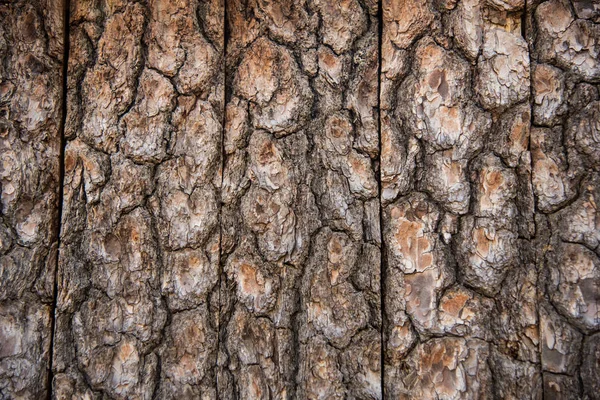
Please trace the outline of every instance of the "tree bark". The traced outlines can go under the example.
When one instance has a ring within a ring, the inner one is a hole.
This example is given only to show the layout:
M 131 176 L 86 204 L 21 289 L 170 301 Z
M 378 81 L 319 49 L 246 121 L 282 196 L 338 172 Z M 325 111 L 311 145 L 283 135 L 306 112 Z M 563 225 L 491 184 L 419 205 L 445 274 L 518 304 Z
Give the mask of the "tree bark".
M 67 21 L 61 5 L 43 0 L 0 3 L 0 147 L 1 151 L 0 306 L 0 398 L 115 399 L 513 399 L 599 399 L 600 387 L 600 95 L 600 6 L 589 0 L 272 0 L 71 0 Z M 69 49 L 66 77 L 63 73 L 65 48 Z
M 378 189 L 377 42 L 378 38 L 377 5 L 353 0 L 338 2 L 321 1 L 271 2 L 228 0 L 226 71 L 228 92 L 224 143 L 225 159 L 223 194 L 223 259 L 219 392 L 222 398 L 332 398 L 381 398 L 380 365 L 380 245 Z
M 383 2 L 381 101 L 383 238 L 385 248 L 384 316 L 385 398 L 597 398 L 599 306 L 598 216 L 594 200 L 598 193 L 598 152 L 596 110 L 598 74 L 598 11 L 595 5 L 554 1 L 526 4 L 522 1 L 443 1 L 433 4 L 425 0 Z
M 219 190 L 221 182 L 221 138 L 224 98 L 223 49 L 223 6 L 221 1 L 155 0 L 144 2 L 74 1 L 71 6 L 69 74 L 65 161 L 64 204 L 59 270 L 56 340 L 54 351 L 55 392 L 56 398 L 216 398 L 216 374 L 220 232 L 219 223 Z
M 596 205 L 600 197 L 600 154 L 599 127 L 600 107 L 598 88 L 600 81 L 600 64 L 597 59 L 600 42 L 600 10 L 597 3 L 553 1 L 537 2 L 528 7 L 528 42 L 531 49 L 532 69 L 532 126 L 530 143 L 533 193 L 536 199 L 536 223 L 539 240 L 536 259 L 539 273 L 538 298 L 540 347 L 544 397 L 562 399 L 573 398 L 600 399 L 600 246 L 600 213 Z
M 382 76 L 382 166 L 384 238 L 387 248 L 385 379 L 388 395 L 392 397 L 436 398 L 540 398 L 542 382 L 540 372 L 537 288 L 538 276 L 535 263 L 534 197 L 531 188 L 531 158 L 528 146 L 530 127 L 530 59 L 528 43 L 522 36 L 523 2 L 508 2 L 500 4 L 473 2 L 441 2 L 434 7 L 424 0 L 415 0 L 402 3 L 384 2 L 384 24 Z
M 58 232 L 58 203 L 60 179 L 59 171 L 61 140 L 60 128 L 62 103 L 63 11 L 61 2 L 34 0 L 5 2 L 0 3 L 0 264 L 0 398 L 44 398 L 48 389 L 48 374 L 50 359 L 52 308 Z

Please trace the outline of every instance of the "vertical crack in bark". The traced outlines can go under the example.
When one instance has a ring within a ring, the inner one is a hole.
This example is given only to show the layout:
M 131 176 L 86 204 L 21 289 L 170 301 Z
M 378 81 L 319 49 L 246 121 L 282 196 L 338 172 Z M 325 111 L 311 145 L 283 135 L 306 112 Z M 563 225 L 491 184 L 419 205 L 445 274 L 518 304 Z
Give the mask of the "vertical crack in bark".
M 534 115 L 535 87 L 533 66 L 534 62 L 534 54 L 532 42 L 533 33 L 532 28 L 532 18 L 530 7 L 529 0 L 524 0 L 524 7 L 521 19 L 521 34 L 527 43 L 529 58 L 529 74 L 530 90 L 529 97 L 530 123 L 529 132 L 534 126 Z M 530 255 L 534 268 L 536 276 L 535 295 L 536 301 L 537 331 L 539 337 L 541 334 L 541 318 L 540 307 L 542 296 L 540 292 L 540 280 L 541 276 L 537 249 Z M 531 247 L 535 249 L 539 245 L 538 240 L 538 231 L 536 214 L 538 213 L 537 204 L 537 199 L 534 191 L 532 191 L 533 203 L 533 218 L 534 228 L 533 235 L 529 237 L 527 241 Z M 538 349 L 539 364 L 538 362 L 539 375 L 542 379 L 541 400 L 545 399 L 545 392 L 543 388 L 542 345 L 543 341 L 539 339 Z M 530 155 L 529 160 L 530 175 L 529 173 L 529 184 L 533 185 L 531 172 L 534 168 L 533 159 Z M 527 152 L 531 153 L 531 138 L 527 146 Z
M 67 114 L 68 71 L 68 66 L 70 46 L 69 45 L 70 21 L 70 0 L 63 0 L 63 38 L 62 79 L 61 118 L 59 128 L 60 139 L 59 156 L 59 169 L 57 210 L 57 223 L 55 232 L 56 244 L 56 254 L 54 262 L 53 281 L 53 293 L 50 337 L 48 373 L 48 379 L 47 398 L 51 400 L 53 392 L 53 376 L 54 346 L 56 319 L 56 315 L 58 296 L 58 265 L 60 253 L 63 201 L 64 190 L 63 188 L 65 173 L 65 148 L 66 144 L 65 135 L 65 129 Z
M 382 63 L 383 18 L 383 0 L 378 0 L 378 10 L 377 14 L 378 28 L 378 56 L 377 87 L 377 113 L 378 145 L 379 149 L 378 154 L 378 172 L 377 170 L 378 186 L 379 214 L 379 229 L 381 246 L 380 257 L 380 311 L 381 315 L 380 338 L 381 344 L 380 351 L 381 355 L 380 362 L 381 398 L 385 398 L 385 352 L 386 344 L 384 336 L 384 331 L 386 326 L 385 307 L 385 295 L 386 273 L 387 264 L 385 255 L 386 253 L 386 242 L 382 231 L 384 224 L 383 215 L 382 192 L 382 156 L 381 119 L 381 85 Z
M 218 287 L 217 341 L 215 365 L 215 392 L 218 399 L 219 397 L 219 358 L 221 347 L 221 328 L 222 306 L 222 300 L 221 296 L 222 288 L 223 260 L 223 249 L 222 245 L 223 231 L 222 208 L 223 210 L 223 188 L 225 172 L 225 157 L 226 159 L 225 144 L 226 114 L 226 107 L 228 96 L 227 67 L 226 63 L 227 47 L 229 36 L 227 6 L 228 8 L 227 0 L 223 0 L 223 41 L 222 60 L 223 80 L 224 84 L 223 93 L 223 107 L 221 137 L 221 167 L 220 165 L 221 180 L 219 190 L 219 214 L 218 218 L 219 224 L 219 231 L 218 270 Z

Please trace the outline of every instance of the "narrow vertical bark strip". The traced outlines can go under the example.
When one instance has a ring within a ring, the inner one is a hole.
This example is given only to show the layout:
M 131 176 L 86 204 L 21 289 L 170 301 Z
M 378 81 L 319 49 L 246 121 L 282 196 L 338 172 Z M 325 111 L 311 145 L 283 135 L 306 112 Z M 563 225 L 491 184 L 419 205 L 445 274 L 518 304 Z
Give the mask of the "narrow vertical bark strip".
M 57 240 L 57 250 L 55 253 L 55 264 L 53 280 L 51 327 L 51 335 L 49 357 L 47 399 L 49 400 L 53 398 L 53 385 L 54 377 L 53 373 L 54 357 L 54 346 L 57 308 L 58 300 L 58 263 L 60 255 L 60 244 L 61 226 L 64 194 L 65 154 L 65 147 L 66 143 L 65 136 L 68 84 L 68 69 L 70 24 L 70 0 L 63 0 L 62 6 L 63 10 L 62 19 L 62 25 L 63 29 L 62 36 L 63 40 L 62 67 L 61 121 L 59 126 L 60 136 L 59 163 L 59 177 L 57 221 L 55 233 Z
M 533 1 L 527 17 L 533 34 L 528 38 L 532 50 L 533 127 L 531 133 L 532 183 L 536 200 L 536 218 L 540 243 L 537 249 L 539 271 L 540 343 L 544 398 L 561 399 L 581 398 L 598 399 L 600 389 L 600 213 L 597 205 L 600 198 L 600 99 L 598 91 L 600 80 L 600 9 L 595 2 Z
M 380 232 L 384 225 L 383 216 L 383 204 L 382 200 L 383 192 L 383 186 L 381 165 L 382 149 L 382 115 L 381 111 L 382 99 L 382 74 L 384 25 L 383 20 L 383 0 L 378 0 L 378 10 L 377 14 L 378 26 L 377 77 L 377 111 L 378 115 L 377 122 L 379 150 L 378 157 L 378 169 L 377 173 L 378 183 L 379 215 L 379 222 Z M 386 315 L 386 297 L 386 288 L 385 288 L 387 277 L 386 248 L 386 244 L 381 234 L 380 253 L 380 273 L 379 277 L 380 285 L 380 311 L 381 319 L 379 328 L 380 352 L 380 373 L 381 399 L 385 398 L 385 389 L 386 385 L 385 376 L 385 351 L 386 323 L 385 317 Z
M 0 3 L 0 293 L 0 398 L 20 398 L 31 399 L 44 398 L 49 388 L 48 373 L 50 358 L 51 328 L 54 279 L 56 265 L 58 210 L 61 106 L 62 102 L 63 12 L 61 1 L 30 0 L 5 2 Z
M 230 33 L 226 57 L 228 96 L 226 109 L 225 160 L 223 195 L 223 264 L 221 350 L 219 357 L 219 393 L 222 398 L 286 399 L 291 398 L 381 398 L 380 353 L 380 242 L 377 162 L 379 153 L 377 99 L 378 41 L 377 5 L 375 1 L 346 0 L 338 2 L 321 1 L 273 2 L 228 0 L 228 28 Z
M 132 1 L 72 0 L 66 136 L 64 196 L 54 357 L 55 398 L 215 398 L 217 340 L 219 231 L 218 221 L 221 174 L 221 136 L 224 107 L 223 98 L 223 1 L 165 0 Z
M 414 0 L 399 2 L 384 0 L 381 90 L 382 145 L 381 168 L 383 215 L 383 235 L 386 249 L 384 381 L 386 398 L 541 398 L 541 385 L 536 287 L 538 278 L 532 242 L 535 233 L 530 154 L 528 149 L 530 126 L 530 60 L 528 46 L 521 29 L 524 1 L 442 1 Z

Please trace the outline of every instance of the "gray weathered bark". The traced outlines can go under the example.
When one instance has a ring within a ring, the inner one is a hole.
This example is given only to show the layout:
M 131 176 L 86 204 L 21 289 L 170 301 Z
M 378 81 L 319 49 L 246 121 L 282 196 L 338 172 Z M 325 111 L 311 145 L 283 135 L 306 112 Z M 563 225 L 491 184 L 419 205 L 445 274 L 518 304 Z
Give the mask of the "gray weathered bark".
M 600 391 L 600 123 L 600 4 L 594 0 L 272 0 L 71 0 L 69 21 L 64 20 L 62 7 L 52 2 L 18 0 L 0 3 L 0 141 L 1 145 L 0 314 L 0 398 L 117 399 L 191 398 L 216 399 L 492 399 L 519 398 L 598 399 Z M 64 23 L 70 29 L 67 77 L 62 77 Z M 61 124 L 63 98 L 66 106 L 65 125 Z
M 48 389 L 48 374 L 50 359 L 52 309 L 58 226 L 59 165 L 61 141 L 60 129 L 62 102 L 63 11 L 61 1 L 30 0 L 5 2 L 0 3 L 0 272 L 0 398 L 44 398 Z

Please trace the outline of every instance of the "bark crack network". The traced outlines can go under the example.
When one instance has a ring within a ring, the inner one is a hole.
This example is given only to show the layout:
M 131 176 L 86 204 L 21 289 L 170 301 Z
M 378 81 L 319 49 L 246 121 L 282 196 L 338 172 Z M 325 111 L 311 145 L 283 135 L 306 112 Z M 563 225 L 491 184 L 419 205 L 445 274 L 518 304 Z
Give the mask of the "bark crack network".
M 600 143 L 600 63 L 600 11 L 583 0 L 201 0 L 82 1 L 0 0 L 0 274 L 6 281 L 0 287 L 0 398 L 276 398 L 530 398 L 599 398 L 600 312 L 597 301 L 600 278 Z M 43 102 L 23 93 L 31 86 Z

